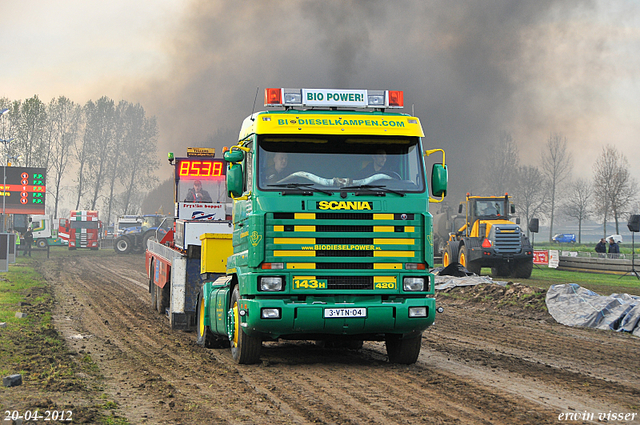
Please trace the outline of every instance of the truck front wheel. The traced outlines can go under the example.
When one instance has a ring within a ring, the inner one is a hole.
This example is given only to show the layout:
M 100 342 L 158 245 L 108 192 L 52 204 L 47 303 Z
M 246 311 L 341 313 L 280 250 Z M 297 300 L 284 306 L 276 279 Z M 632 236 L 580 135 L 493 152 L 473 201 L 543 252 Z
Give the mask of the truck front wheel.
M 37 239 L 36 244 L 37 247 L 41 249 L 43 249 L 47 247 L 48 243 L 46 239 L 45 239 L 39 238 L 41 239 Z
M 232 356 L 236 363 L 243 364 L 252 364 L 258 362 L 260 358 L 260 354 L 262 343 L 261 339 L 246 334 L 240 324 L 240 317 L 238 305 L 239 297 L 239 292 L 237 284 L 233 291 L 231 299 L 231 307 L 229 316 L 230 320 L 229 326 L 232 326 L 233 332 L 230 339 L 231 351 Z
M 390 363 L 403 364 L 414 364 L 417 360 L 421 349 L 422 333 L 417 334 L 419 335 L 408 337 L 403 339 L 401 335 L 390 334 L 386 335 L 385 342 L 386 348 Z

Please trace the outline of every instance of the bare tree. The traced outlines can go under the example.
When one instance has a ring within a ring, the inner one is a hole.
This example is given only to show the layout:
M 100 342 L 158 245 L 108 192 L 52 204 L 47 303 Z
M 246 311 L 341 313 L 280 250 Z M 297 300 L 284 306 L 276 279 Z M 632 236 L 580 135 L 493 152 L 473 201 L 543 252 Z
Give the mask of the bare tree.
M 542 165 L 542 173 L 546 176 L 550 190 L 549 203 L 549 217 L 550 221 L 549 242 L 552 242 L 554 219 L 557 193 L 561 187 L 562 183 L 571 175 L 573 163 L 571 154 L 567 150 L 567 139 L 560 134 L 551 134 L 541 155 Z
M 131 121 L 130 133 L 123 152 L 123 171 L 121 181 L 124 188 L 123 207 L 123 213 L 127 213 L 134 198 L 141 200 L 148 189 L 157 183 L 157 178 L 152 174 L 159 166 L 157 155 L 157 141 L 158 131 L 155 117 L 147 118 L 143 108 L 138 104 L 129 109 L 128 116 Z
M 45 130 L 47 117 L 46 110 L 46 105 L 36 96 L 25 101 L 18 103 L 19 107 L 14 109 L 14 118 L 17 119 L 17 132 L 14 137 L 17 139 L 16 147 L 23 156 L 23 162 L 26 167 L 47 167 L 46 161 L 48 150 L 45 141 Z
M 76 185 L 76 199 L 75 210 L 79 209 L 81 200 L 86 192 L 86 175 L 89 168 L 88 164 L 90 156 L 91 145 L 91 141 L 87 138 L 85 134 L 80 141 L 72 148 L 73 158 L 77 164 L 78 168 L 75 181 Z M 82 135 L 86 132 L 86 121 L 83 108 L 82 112 L 80 125 Z
M 485 173 L 482 177 L 484 186 L 483 190 L 490 194 L 495 195 L 503 194 L 512 191 L 514 181 L 518 172 L 519 162 L 519 154 L 517 146 L 511 134 L 507 132 L 502 132 L 499 137 L 498 141 L 488 150 L 488 155 L 485 159 Z
M 120 153 L 123 152 L 131 134 L 131 123 L 127 116 L 127 112 L 133 105 L 123 100 L 118 103 L 115 110 L 114 125 L 114 138 L 112 146 L 117 154 L 113 156 L 109 162 L 108 177 L 108 184 L 109 196 L 107 197 L 106 204 L 107 213 L 106 220 L 109 224 L 111 221 L 111 217 L 114 205 L 116 187 L 118 176 L 124 172 L 121 166 L 122 162 Z
M 81 115 L 81 107 L 65 97 L 61 96 L 56 99 L 52 99 L 47 108 L 48 114 L 48 132 L 50 139 L 50 167 L 48 171 L 48 182 L 47 187 L 54 200 L 53 216 L 58 218 L 58 207 L 61 199 L 62 181 L 68 168 L 71 156 L 71 150 L 77 141 Z
M 539 218 L 544 215 L 547 200 L 546 195 L 547 194 L 546 187 L 545 177 L 537 167 L 529 166 L 523 166 L 518 168 L 518 172 L 516 176 L 514 189 L 512 193 L 514 201 L 519 211 L 521 211 L 524 219 L 526 220 L 525 227 L 527 227 L 527 236 L 529 236 L 528 224 L 532 218 L 537 217 Z
M 590 207 L 593 189 L 591 184 L 589 181 L 582 179 L 578 179 L 571 184 L 567 193 L 567 197 L 561 208 L 565 215 L 578 220 L 578 243 L 581 243 L 581 230 L 582 222 L 590 217 L 591 213 Z
M 106 178 L 108 167 L 108 162 L 118 153 L 114 148 L 114 122 L 115 108 L 113 100 L 103 96 L 96 102 L 89 101 L 85 106 L 85 111 L 87 123 L 85 134 L 85 138 L 89 143 L 89 164 L 88 183 L 92 185 L 92 197 L 90 203 L 90 209 L 95 209 L 99 197 Z
M 607 145 L 603 150 L 601 155 L 596 161 L 594 165 L 594 194 L 596 202 L 596 212 L 603 217 L 603 236 L 607 235 L 606 225 L 610 211 L 615 219 L 616 233 L 619 233 L 619 219 L 636 198 L 638 190 L 638 186 L 637 182 L 630 174 L 628 161 L 624 155 L 611 145 Z

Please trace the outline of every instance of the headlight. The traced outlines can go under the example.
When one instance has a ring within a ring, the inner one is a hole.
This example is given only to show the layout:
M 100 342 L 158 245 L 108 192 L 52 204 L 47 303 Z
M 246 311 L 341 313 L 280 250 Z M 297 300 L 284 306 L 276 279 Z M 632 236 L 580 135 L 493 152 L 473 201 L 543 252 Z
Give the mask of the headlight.
M 403 290 L 408 292 L 423 291 L 425 286 L 425 281 L 424 277 L 404 277 L 403 282 Z
M 409 307 L 409 311 L 408 313 L 410 318 L 428 317 L 427 316 L 427 308 L 426 306 L 422 306 L 420 307 Z
M 281 315 L 280 310 L 279 308 L 263 308 L 261 311 L 261 318 L 264 319 L 280 319 Z
M 263 276 L 259 278 L 259 291 L 266 291 L 270 292 L 283 290 L 283 278 L 279 276 Z

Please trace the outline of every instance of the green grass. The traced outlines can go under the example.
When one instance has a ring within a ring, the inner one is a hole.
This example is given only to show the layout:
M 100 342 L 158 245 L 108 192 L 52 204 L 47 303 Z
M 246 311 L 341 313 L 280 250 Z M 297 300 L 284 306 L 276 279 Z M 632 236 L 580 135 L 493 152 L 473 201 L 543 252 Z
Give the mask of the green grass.
M 32 304 L 36 302 L 43 302 L 45 298 L 49 298 L 47 294 L 37 296 L 32 299 L 25 297 L 35 289 L 43 289 L 45 285 L 41 282 L 40 277 L 32 268 L 24 265 L 28 260 L 22 259 L 18 259 L 18 263 L 9 267 L 9 272 L 0 273 L 0 322 L 5 322 L 9 324 L 17 323 L 25 320 L 15 318 L 15 313 L 20 311 L 18 304 L 23 301 Z
M 552 250 L 586 252 L 591 252 L 595 253 L 595 249 L 596 243 L 579 244 L 577 243 L 573 244 L 569 243 L 559 243 L 537 242 L 534 243 L 534 249 L 539 250 Z M 629 242 L 625 243 L 619 244 L 620 249 L 620 253 L 631 254 L 632 250 L 632 244 Z M 638 242 L 635 246 L 635 251 L 637 257 L 640 253 L 640 238 Z
M 33 400 L 48 399 L 47 394 L 57 394 L 62 391 L 67 392 L 77 392 L 80 398 L 88 397 L 98 403 L 94 405 L 78 406 L 74 407 L 74 418 L 82 419 L 82 423 L 94 423 L 120 425 L 130 424 L 127 420 L 117 415 L 117 405 L 112 401 L 99 401 L 102 389 L 93 389 L 93 383 L 102 379 L 98 366 L 88 354 L 80 357 L 70 351 L 62 338 L 55 329 L 52 322 L 51 312 L 54 302 L 50 289 L 40 274 L 34 268 L 38 260 L 46 258 L 46 252 L 33 252 L 31 258 L 19 256 L 16 264 L 10 265 L 8 272 L 0 272 L 0 322 L 6 322 L 7 326 L 0 329 L 0 377 L 20 373 L 23 377 L 23 384 L 35 398 L 29 399 L 8 400 L 12 390 L 0 386 L 0 409 L 33 408 Z M 77 251 L 70 251 L 62 247 L 54 247 L 50 253 L 50 257 L 77 255 Z M 113 250 L 81 252 L 88 256 L 116 255 Z M 80 372 L 91 375 L 91 385 L 79 378 Z M 62 410 L 65 406 L 59 406 L 54 402 L 42 406 Z M 26 318 L 18 319 L 14 314 L 19 311 L 29 314 Z M 20 302 L 26 302 L 30 305 L 20 306 Z
M 551 285 L 565 283 L 574 283 L 603 295 L 609 295 L 613 293 L 626 293 L 640 296 L 640 281 L 634 276 L 630 275 L 624 276 L 613 274 L 566 271 L 541 266 L 534 268 L 530 279 L 523 279 L 519 282 L 532 286 L 548 289 Z

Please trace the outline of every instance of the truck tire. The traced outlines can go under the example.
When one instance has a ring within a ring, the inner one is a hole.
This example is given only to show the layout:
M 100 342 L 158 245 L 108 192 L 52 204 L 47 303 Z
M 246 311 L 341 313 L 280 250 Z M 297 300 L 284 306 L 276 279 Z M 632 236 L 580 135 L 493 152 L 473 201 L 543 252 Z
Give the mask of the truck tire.
M 207 348 L 212 348 L 213 344 L 213 334 L 212 334 L 209 326 L 205 324 L 204 317 L 205 319 L 205 300 L 203 296 L 199 295 L 197 300 L 196 311 L 197 324 L 196 329 L 196 343 L 201 346 Z
M 533 268 L 533 259 L 529 260 L 523 260 L 517 263 L 514 268 L 513 276 L 516 278 L 530 278 Z
M 150 263 L 150 269 L 149 288 L 149 292 L 151 295 L 151 306 L 154 311 L 157 311 L 157 295 L 156 286 L 153 280 L 153 275 L 155 268 L 154 260 L 152 259 Z
M 196 342 L 197 344 L 206 348 L 227 348 L 230 346 L 228 338 L 224 338 L 214 334 L 211 330 L 210 326 L 204 323 L 205 312 L 204 297 L 199 294 L 197 303 L 196 312 L 197 323 L 196 330 Z
M 126 236 L 121 236 L 116 239 L 114 246 L 114 249 L 116 253 L 121 254 L 125 254 L 129 253 L 133 249 L 133 245 L 130 239 Z
M 237 284 L 234 288 L 231 299 L 230 313 L 229 316 L 233 319 L 229 326 L 233 325 L 233 337 L 230 342 L 232 358 L 239 364 L 250 364 L 257 363 L 260 358 L 260 354 L 262 343 L 261 339 L 256 337 L 247 335 L 239 324 L 240 320 L 238 307 L 239 293 Z
M 480 275 L 481 269 L 481 265 L 479 261 L 469 261 L 468 248 L 465 244 L 460 249 L 458 258 L 458 262 L 468 270 L 468 271 L 477 275 Z
M 47 240 L 42 238 L 38 238 L 36 242 L 36 247 L 42 249 L 46 248 L 48 244 Z
M 166 311 L 170 304 L 170 283 L 171 282 L 167 281 L 162 289 L 160 286 L 154 284 L 156 290 L 157 310 L 159 313 L 164 315 Z
M 457 242 L 449 241 L 447 244 L 443 254 L 443 266 L 446 267 L 452 263 L 457 262 L 458 256 L 458 248 L 459 246 Z
M 508 264 L 504 263 L 506 264 L 500 264 L 491 268 L 491 273 L 493 277 L 503 277 L 510 276 L 511 274 L 511 270 Z
M 151 306 L 154 311 L 157 311 L 157 287 L 155 284 L 151 282 L 150 284 L 151 302 Z
M 401 335 L 391 334 L 387 334 L 385 338 L 385 344 L 390 363 L 403 364 L 414 364 L 417 360 L 421 349 L 422 337 L 422 333 L 417 334 L 419 335 L 412 336 L 403 339 Z

